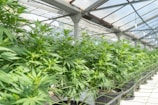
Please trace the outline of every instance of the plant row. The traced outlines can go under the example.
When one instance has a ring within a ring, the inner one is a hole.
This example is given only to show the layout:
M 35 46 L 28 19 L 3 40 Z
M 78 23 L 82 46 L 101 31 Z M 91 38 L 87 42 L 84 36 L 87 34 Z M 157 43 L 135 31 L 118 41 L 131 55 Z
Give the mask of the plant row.
M 148 51 L 139 47 L 133 47 L 126 41 L 121 41 L 113 43 L 109 43 L 101 38 L 94 38 L 90 37 L 86 34 L 83 34 L 81 40 L 74 40 L 70 33 L 72 31 L 64 29 L 63 31 L 57 33 L 51 28 L 47 25 L 39 22 L 32 23 L 20 17 L 20 14 L 25 12 L 25 8 L 23 6 L 19 5 L 17 1 L 13 0 L 2 0 L 0 3 L 0 71 L 0 105 L 35 105 L 54 104 L 59 102 L 52 101 L 51 97 L 56 96 L 57 99 L 61 101 L 65 99 L 68 100 L 66 104 L 70 105 L 71 100 L 80 101 L 81 96 L 84 92 L 93 94 L 93 98 L 97 98 L 97 94 L 101 89 L 106 93 L 112 92 L 115 88 L 120 88 L 129 81 L 138 79 L 142 73 L 148 70 L 147 68 L 152 64 L 157 63 L 158 54 L 156 50 Z M 25 26 L 28 25 L 25 30 Z

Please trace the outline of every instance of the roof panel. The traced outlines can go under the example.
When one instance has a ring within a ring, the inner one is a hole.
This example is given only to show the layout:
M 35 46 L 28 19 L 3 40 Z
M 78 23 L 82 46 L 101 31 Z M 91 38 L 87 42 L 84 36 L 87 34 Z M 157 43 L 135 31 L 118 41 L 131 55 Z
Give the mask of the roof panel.
M 148 1 L 142 2 L 134 4 L 132 4 L 135 8 L 136 10 L 139 9 L 139 8 L 144 6 L 145 5 L 146 5 L 145 8 L 144 8 L 138 11 L 141 12 L 142 12 L 142 13 L 152 9 L 153 8 L 157 7 L 157 0 L 150 0 Z M 149 4 L 149 5 L 148 6 L 148 4 Z
M 129 4 L 128 4 L 127 0 L 108 0 L 107 2 L 97 8 L 97 9 L 102 8 L 102 9 L 103 10 L 99 10 L 90 12 L 92 14 L 119 28 L 123 31 L 126 31 L 126 29 L 130 28 L 129 32 L 131 32 L 137 37 L 141 37 L 148 34 L 151 30 L 149 26 L 145 24 L 147 23 L 148 24 L 153 28 L 157 28 L 158 20 L 158 13 L 158 0 L 130 0 L 130 2 L 134 2 L 143 1 L 141 2 L 132 4 L 142 18 L 142 19 L 135 13 L 131 5 Z M 42 0 L 34 0 L 29 2 L 32 2 L 30 7 L 29 3 L 26 3 L 26 1 L 26 0 L 19 0 L 21 1 L 25 1 L 23 4 L 24 5 L 28 8 L 27 10 L 32 14 L 36 14 L 37 16 L 32 15 L 29 17 L 33 20 L 44 20 L 49 18 L 56 17 L 64 15 L 65 12 L 62 10 L 53 6 L 49 5 L 42 6 L 43 4 L 38 5 L 40 6 L 35 7 L 31 6 L 38 4 L 37 2 L 41 3 L 43 2 L 38 2 Z M 82 9 L 83 10 L 85 9 L 97 1 L 99 0 L 76 0 L 71 4 L 74 6 L 76 6 Z M 62 18 L 49 21 L 49 22 L 54 21 L 58 23 L 55 23 L 59 26 L 60 26 L 57 21 L 63 22 L 65 24 L 70 24 L 73 28 L 73 23 L 70 18 L 69 20 L 66 16 L 66 18 Z M 81 21 L 82 25 L 80 25 L 88 29 L 90 25 L 87 25 L 85 22 Z M 96 32 L 100 32 L 100 29 L 104 29 L 103 27 L 97 29 L 93 27 L 91 27 L 93 31 L 93 29 L 99 30 Z M 73 0 L 64 0 L 69 3 Z M 155 36 L 155 34 L 147 36 L 148 39 L 148 37 Z M 148 20 L 144 23 L 143 24 L 143 20 Z M 94 27 L 99 27 L 99 25 L 98 25 Z M 104 7 L 106 8 L 103 9 L 103 6 Z M 53 12 L 52 9 L 49 8 L 53 8 Z M 150 18 L 153 17 L 155 18 Z M 84 24 L 86 24 L 86 25 L 83 25 Z M 146 29 L 148 30 L 143 30 Z
M 118 4 L 127 3 L 127 1 L 125 0 L 109 0 L 109 1 L 103 4 L 102 6 L 98 7 L 99 8 L 110 6 L 117 5 Z
M 97 1 L 98 0 L 75 0 L 72 4 L 78 7 L 83 10 L 85 9 Z
M 149 24 L 152 28 L 153 26 L 153 28 L 157 26 L 158 22 L 158 18 L 156 18 L 152 20 L 147 22 L 147 24 Z M 144 24 L 140 26 L 137 28 L 141 30 L 142 29 L 148 29 L 150 27 L 148 27 Z
M 118 6 L 117 8 L 113 8 L 104 10 L 95 11 L 89 12 L 92 14 L 100 18 L 102 18 L 106 16 L 107 15 L 108 15 L 119 8 Z M 110 21 L 109 20 L 109 22 L 110 22 Z

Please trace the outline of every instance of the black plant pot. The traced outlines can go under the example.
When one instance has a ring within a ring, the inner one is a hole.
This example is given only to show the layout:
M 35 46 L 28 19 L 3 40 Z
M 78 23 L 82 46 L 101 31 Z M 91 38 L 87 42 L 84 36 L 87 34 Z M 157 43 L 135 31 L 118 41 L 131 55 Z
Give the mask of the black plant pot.
M 143 72 L 142 72 L 141 76 L 142 74 L 142 78 L 143 77 L 147 75 L 148 73 L 149 72 L 145 71 Z
M 147 78 L 147 80 L 152 80 L 152 75 L 153 77 L 152 73 L 150 73 Z
M 138 91 L 140 89 L 141 81 L 142 80 L 138 80 L 135 84 L 135 91 Z
M 153 77 L 156 73 L 157 75 L 157 71 L 155 70 L 153 70 L 151 74 L 151 77 Z M 154 78 L 152 78 L 152 79 L 153 79 Z
M 122 91 L 121 90 L 117 92 L 107 93 L 109 94 L 104 94 L 103 92 L 99 93 L 99 97 L 97 97 L 97 99 L 95 101 L 95 105 L 120 105 Z
M 70 103 L 70 105 L 89 105 L 85 103 L 80 101 L 79 102 L 75 101 L 72 100 Z M 67 102 L 68 101 L 64 101 L 60 102 L 52 105 L 68 105 Z
M 127 83 L 122 87 L 123 93 L 122 98 L 126 100 L 129 100 L 134 98 L 135 86 L 135 81 L 130 81 L 132 82 Z
M 147 82 L 147 78 L 144 78 L 141 82 L 141 84 L 146 84 Z
M 148 77 L 147 72 L 144 72 L 142 73 L 141 84 L 146 84 L 148 79 Z

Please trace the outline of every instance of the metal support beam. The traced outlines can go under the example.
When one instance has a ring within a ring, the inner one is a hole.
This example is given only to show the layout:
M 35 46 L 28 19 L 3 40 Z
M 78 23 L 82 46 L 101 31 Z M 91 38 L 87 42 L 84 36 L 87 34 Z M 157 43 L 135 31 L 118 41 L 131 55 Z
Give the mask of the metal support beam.
M 124 32 L 123 34 L 132 38 L 135 40 L 138 40 L 138 38 L 134 37 L 134 35 Z M 149 46 L 154 47 L 151 45 L 147 42 L 143 40 L 139 40 L 140 42 Z M 137 41 L 137 43 L 138 43 L 138 42 Z
M 97 0 L 97 1 L 85 9 L 82 13 L 83 15 L 91 11 L 96 9 L 98 7 L 102 5 L 109 0 Z
M 113 27 L 110 29 L 117 33 L 117 32 L 121 32 L 123 33 L 122 34 L 131 38 L 134 40 L 138 40 L 138 38 L 136 37 L 134 37 L 134 35 L 130 33 L 126 32 L 123 32 L 118 28 L 117 27 Z M 154 47 L 147 42 L 142 40 L 139 40 L 140 42 L 149 46 Z
M 81 10 L 71 5 L 63 0 L 41 0 L 51 5 L 53 5 L 61 9 L 62 9 L 67 12 L 71 14 L 76 14 L 81 12 Z
M 134 42 L 135 47 L 139 46 L 138 45 L 138 40 L 133 40 Z
M 121 41 L 122 32 L 118 32 L 120 33 L 116 33 L 116 38 L 117 36 L 118 41 Z
M 121 41 L 121 36 L 117 35 L 116 34 L 118 41 Z
M 135 13 L 134 11 L 132 12 L 131 12 L 124 16 L 120 18 L 113 22 L 112 23 L 112 24 L 116 23 L 125 18 Z M 156 1 L 156 0 L 153 1 L 137 9 L 137 11 L 141 10 L 146 7 L 150 5 Z
M 151 29 L 152 29 L 153 33 L 154 31 L 151 26 L 145 21 L 144 20 L 140 14 L 138 12 L 133 5 L 134 4 L 130 4 L 132 3 L 128 0 L 127 0 L 130 5 L 135 12 L 142 21 L 145 25 L 146 23 L 146 27 L 147 26 Z
M 144 43 L 144 49 L 146 49 L 146 45 Z
M 155 45 L 155 41 L 151 40 L 153 41 L 147 42 L 150 43 L 151 45 Z
M 104 7 L 100 8 L 98 8 L 90 11 L 96 11 L 106 9 L 118 7 L 126 5 L 129 5 L 129 3 L 124 3 L 120 4 L 109 6 Z M 142 2 L 150 1 L 152 0 L 140 0 L 138 1 L 133 1 L 130 3 L 134 4 Z
M 33 7 L 40 8 L 41 8 L 49 12 L 59 13 L 58 12 L 60 11 L 54 8 L 51 8 L 47 6 L 44 5 L 44 7 L 42 4 L 33 2 L 26 0 L 18 0 L 19 3 L 25 4 Z
M 56 17 L 49 18 L 45 20 L 39 21 L 42 22 L 50 20 L 55 20 L 60 18 L 64 18 L 65 17 L 70 16 L 70 14 L 65 14 L 67 15 L 64 15 Z
M 155 33 L 157 33 L 158 31 L 158 30 L 154 32 L 152 31 L 150 32 L 144 36 L 143 35 L 140 39 L 139 37 L 139 40 L 144 39 L 144 38 L 154 34 Z
M 79 31 L 80 33 L 79 28 L 79 23 L 81 18 L 81 14 L 80 13 L 72 16 L 71 17 L 71 18 L 74 24 L 74 39 L 75 41 L 78 40 L 80 34 Z
M 83 16 L 83 18 L 84 18 L 98 24 L 108 28 L 112 28 L 113 26 L 109 23 L 97 17 L 96 16 L 89 13 Z
M 67 3 L 62 0 L 41 0 L 51 5 L 53 5 L 66 11 L 67 12 L 69 13 L 67 14 L 72 14 L 71 17 L 74 23 L 74 38 L 77 39 L 78 39 L 79 33 L 79 29 L 78 31 L 79 25 L 79 21 L 81 17 L 78 15 L 81 15 L 81 10 L 78 8 L 71 5 Z M 95 3 L 88 8 L 87 9 L 85 12 L 86 14 L 84 15 L 82 15 L 82 17 L 93 22 L 103 26 L 110 29 L 114 32 L 118 33 L 118 32 L 122 32 L 122 33 L 124 35 L 129 37 L 133 39 L 138 39 L 131 34 L 126 32 L 123 32 L 122 31 L 122 30 L 119 29 L 115 27 L 109 23 L 99 18 L 98 17 L 86 12 L 86 11 L 90 11 L 92 9 L 96 8 L 96 7 L 101 5 L 101 1 L 105 3 L 108 0 L 97 0 L 100 1 L 97 5 Z M 141 42 L 146 44 L 150 46 L 152 46 L 146 42 L 141 40 Z M 154 17 L 152 17 L 152 20 L 153 19 L 157 17 L 158 15 Z M 147 20 L 151 20 L 151 18 L 149 19 Z M 79 19 L 76 18 L 79 17 Z M 142 1 L 144 0 L 140 0 Z M 82 13 L 84 13 L 83 11 Z
M 138 17 L 132 20 L 127 22 L 120 26 L 118 27 L 124 27 L 125 25 L 129 25 L 128 24 L 133 22 L 137 20 L 138 19 L 140 18 Z M 158 9 L 158 8 L 154 9 L 153 9 L 142 15 L 140 16 L 142 17 L 148 14 L 149 14 L 154 11 Z
M 145 20 L 143 21 L 147 22 L 158 17 L 158 14 Z M 130 27 L 124 31 L 128 31 L 134 28 L 135 28 L 135 26 L 131 26 L 133 27 Z M 145 23 L 143 22 L 141 22 L 136 25 L 139 26 Z
M 70 3 L 71 4 L 76 0 L 71 0 Z

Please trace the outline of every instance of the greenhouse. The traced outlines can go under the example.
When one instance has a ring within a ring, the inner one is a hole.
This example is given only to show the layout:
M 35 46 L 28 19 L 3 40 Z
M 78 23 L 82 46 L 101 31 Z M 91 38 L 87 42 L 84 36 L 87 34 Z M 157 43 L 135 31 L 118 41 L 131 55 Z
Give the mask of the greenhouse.
M 0 105 L 158 105 L 158 24 L 158 0 L 0 0 L 0 81 Z

